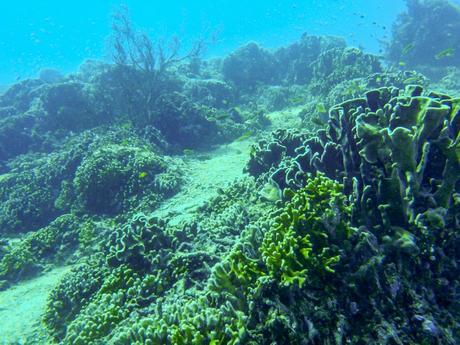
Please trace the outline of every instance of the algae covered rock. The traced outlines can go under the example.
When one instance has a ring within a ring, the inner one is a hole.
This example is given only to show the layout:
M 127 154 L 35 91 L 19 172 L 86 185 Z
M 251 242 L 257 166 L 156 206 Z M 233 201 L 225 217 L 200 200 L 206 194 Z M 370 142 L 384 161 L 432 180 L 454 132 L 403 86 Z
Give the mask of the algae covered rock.
M 49 87 L 41 98 L 43 103 L 43 107 L 47 114 L 43 126 L 47 130 L 56 130 L 61 129 L 77 131 L 84 129 L 90 128 L 107 123 L 112 120 L 111 115 L 98 108 L 90 88 L 84 84 L 76 82 L 66 82 L 49 86 Z
M 193 79 L 186 83 L 184 87 L 186 92 L 188 93 L 193 100 L 202 104 L 218 108 L 225 107 L 233 103 L 235 97 L 233 88 L 228 84 L 218 79 Z

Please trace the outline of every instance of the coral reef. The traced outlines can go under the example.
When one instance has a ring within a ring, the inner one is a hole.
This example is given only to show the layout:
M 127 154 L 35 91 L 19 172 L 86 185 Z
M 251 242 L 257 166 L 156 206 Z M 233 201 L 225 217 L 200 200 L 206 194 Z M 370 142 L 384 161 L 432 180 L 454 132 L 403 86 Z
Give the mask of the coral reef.
M 376 56 L 364 53 L 360 50 L 355 48 L 337 48 L 326 51 L 318 56 L 316 60 L 309 65 L 312 72 L 311 89 L 314 93 L 323 95 L 333 86 L 340 82 L 352 80 L 359 77 L 365 77 L 371 74 L 381 72 L 382 70 L 379 60 Z
M 64 262 L 67 255 L 69 259 L 73 250 L 77 245 L 77 238 L 78 220 L 72 215 L 68 214 L 59 217 L 47 226 L 36 231 L 28 234 L 19 241 L 8 246 L 2 250 L 3 252 L 0 258 L 0 279 L 12 282 L 17 281 L 31 275 L 43 269 L 44 265 L 51 262 Z
M 53 338 L 57 340 L 62 339 L 66 331 L 68 322 L 72 320 L 88 303 L 90 298 L 101 286 L 103 277 L 107 274 L 107 269 L 103 266 L 103 262 L 100 258 L 94 257 L 88 262 L 75 267 L 59 284 L 48 297 L 48 305 L 43 317 L 43 321 Z
M 46 225 L 59 215 L 77 209 L 80 213 L 95 214 L 101 213 L 114 214 L 118 213 L 128 204 L 133 207 L 142 204 L 154 204 L 178 191 L 181 181 L 178 165 L 166 157 L 162 158 L 154 152 L 155 148 L 128 128 L 117 128 L 112 131 L 107 129 L 103 131 L 87 131 L 70 138 L 55 152 L 47 154 L 32 153 L 19 156 L 8 164 L 5 173 L 0 176 L 0 199 L 2 203 L 0 207 L 0 224 L 2 233 L 15 233 L 33 231 Z
M 277 69 L 283 77 L 284 81 L 290 84 L 308 84 L 312 77 L 312 70 L 310 65 L 316 61 L 321 53 L 336 49 L 343 50 L 346 46 L 345 42 L 341 37 L 325 36 L 318 36 L 303 34 L 299 41 L 281 48 L 274 52 L 277 62 Z
M 202 61 L 198 57 L 182 60 L 173 54 L 170 61 L 146 61 L 143 52 L 159 53 L 139 43 L 137 34 L 118 28 L 117 63 L 86 62 L 75 75 L 62 76 L 44 73 L 41 79 L 20 82 L 0 96 L 0 289 L 5 289 L 59 264 L 72 266 L 49 294 L 42 321 L 50 344 L 194 344 L 199 345 L 236 344 L 457 344 L 459 339 L 460 237 L 460 99 L 446 93 L 430 91 L 433 82 L 417 70 L 383 69 L 380 57 L 347 46 L 341 38 L 305 35 L 296 43 L 271 51 L 250 42 L 222 60 Z M 212 169 L 223 153 L 232 159 L 222 172 L 247 161 L 244 173 L 227 185 L 214 180 L 202 187 L 203 174 L 193 174 L 197 168 Z M 410 12 L 419 7 L 435 8 L 436 19 L 445 2 L 437 1 L 410 1 Z M 448 74 L 435 87 L 457 90 L 455 67 L 449 67 Z M 403 16 L 395 28 L 393 51 L 404 49 L 396 42 L 415 22 L 402 23 Z M 414 58 L 408 67 L 432 62 L 414 59 L 423 35 L 418 33 L 414 45 L 405 54 Z
M 140 197 L 144 190 L 161 194 L 163 185 L 157 182 L 157 176 L 166 171 L 166 166 L 162 159 L 149 149 L 126 145 L 107 145 L 85 157 L 76 171 L 73 186 L 76 196 L 76 207 L 90 213 L 99 213 L 114 214 L 120 212 L 123 208 L 124 204 L 129 203 L 131 197 L 136 196 Z
M 424 67 L 427 73 L 434 67 L 453 66 L 459 66 L 458 49 L 460 42 L 460 8 L 453 2 L 445 0 L 407 0 L 407 11 L 400 15 L 393 27 L 393 31 L 392 38 L 388 45 L 386 53 L 389 60 L 397 64 L 400 63 L 410 68 Z M 429 75 L 436 76 L 436 70 Z
M 259 46 L 257 43 L 251 42 L 236 51 L 227 57 L 225 59 L 222 64 L 222 72 L 224 79 L 232 83 L 239 89 L 253 88 L 259 83 L 269 84 L 275 80 L 277 75 L 272 72 L 276 71 L 276 62 L 272 54 Z
M 211 121 L 206 117 L 207 112 L 205 107 L 196 105 L 180 93 L 172 93 L 163 95 L 156 100 L 155 105 L 156 110 L 152 120 L 153 125 L 163 134 L 168 141 L 179 146 L 181 148 L 194 148 L 198 147 L 203 143 L 212 143 L 218 131 L 218 127 L 215 121 Z

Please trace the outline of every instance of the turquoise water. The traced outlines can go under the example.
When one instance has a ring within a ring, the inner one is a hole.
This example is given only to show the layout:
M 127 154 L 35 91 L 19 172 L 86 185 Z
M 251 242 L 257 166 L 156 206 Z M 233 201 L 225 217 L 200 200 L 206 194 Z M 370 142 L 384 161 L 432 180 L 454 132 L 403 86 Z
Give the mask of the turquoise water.
M 388 39 L 391 24 L 404 7 L 404 2 L 400 0 L 391 0 L 388 4 L 378 0 L 365 0 L 351 1 L 339 0 L 317 1 L 240 1 L 219 0 L 191 1 L 144 1 L 125 1 L 130 8 L 132 19 L 138 26 L 151 32 L 153 37 L 169 37 L 175 34 L 183 40 L 184 46 L 201 36 L 217 33 L 217 43 L 208 46 L 208 56 L 222 56 L 244 43 L 253 40 L 267 47 L 276 47 L 297 40 L 303 33 L 339 35 L 345 37 L 351 45 L 363 47 L 372 52 L 379 52 L 379 39 Z M 0 85 L 36 75 L 41 68 L 50 67 L 66 72 L 75 71 L 80 63 L 87 58 L 99 59 L 107 57 L 106 40 L 110 33 L 111 13 L 120 5 L 119 1 L 87 1 L 70 2 L 46 0 L 42 1 L 1 1 L 0 9 Z

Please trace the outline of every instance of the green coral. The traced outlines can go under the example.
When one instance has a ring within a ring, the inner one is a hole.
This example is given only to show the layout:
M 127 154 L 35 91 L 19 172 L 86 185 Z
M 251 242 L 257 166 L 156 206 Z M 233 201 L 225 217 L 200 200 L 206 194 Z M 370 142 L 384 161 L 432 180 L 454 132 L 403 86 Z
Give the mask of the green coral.
M 28 234 L 18 242 L 8 247 L 5 252 L 0 261 L 0 279 L 4 279 L 12 281 L 21 279 L 42 269 L 45 264 L 54 261 L 62 261 L 65 255 L 77 246 L 77 231 L 78 223 L 75 217 L 71 215 L 64 215 L 59 217 L 49 225 L 36 231 Z
M 94 293 L 100 289 L 104 277 L 107 273 L 107 269 L 104 265 L 100 257 L 96 257 L 88 262 L 73 268 L 60 282 L 53 290 L 48 297 L 47 306 L 43 317 L 43 321 L 49 332 L 55 340 L 60 341 L 65 335 L 68 325 L 89 302 Z
M 132 146 L 108 145 L 96 151 L 84 160 L 76 172 L 74 182 L 74 187 L 77 195 L 77 199 L 82 209 L 95 213 L 107 213 L 111 214 L 116 213 L 123 207 L 123 203 L 129 198 L 140 192 L 154 182 L 155 176 L 159 173 L 165 171 L 166 168 L 160 157 L 147 149 Z
M 165 225 L 160 218 L 146 216 L 142 212 L 134 215 L 130 221 L 124 226 L 114 230 L 110 236 L 108 243 L 108 249 L 107 262 L 111 265 L 115 267 L 123 263 L 129 264 L 133 267 L 141 269 L 154 267 L 159 263 L 166 260 L 168 251 L 171 247 L 172 238 L 165 232 Z
M 275 219 L 275 223 L 265 235 L 260 250 L 265 264 L 270 275 L 286 286 L 296 284 L 301 288 L 307 280 L 323 276 L 328 273 L 334 273 L 334 266 L 340 259 L 338 248 L 333 244 L 343 242 L 349 237 L 351 230 L 349 224 L 351 211 L 351 207 L 346 205 L 346 197 L 343 193 L 342 187 L 337 183 L 320 175 L 314 179 L 310 180 L 305 187 L 295 193 L 284 191 L 293 198 L 286 205 L 282 213 Z
M 180 232 L 174 232 L 158 219 L 139 214 L 134 217 L 123 227 L 113 232 L 107 248 L 108 252 L 107 258 L 109 273 L 88 266 L 80 272 L 76 271 L 65 280 L 54 294 L 57 303 L 50 302 L 48 315 L 45 322 L 58 339 L 62 339 L 63 344 L 92 344 L 110 339 L 118 344 L 241 344 L 255 339 L 262 330 L 254 328 L 253 321 L 257 314 L 256 304 L 265 298 L 299 286 L 309 285 L 315 280 L 333 274 L 340 255 L 337 244 L 347 240 L 351 231 L 349 224 L 350 208 L 347 204 L 341 185 L 321 175 L 310 179 L 305 189 L 291 193 L 285 206 L 245 229 L 240 241 L 233 247 L 223 260 L 214 266 L 209 276 L 203 270 L 202 261 L 213 260 L 208 254 L 199 251 L 174 253 L 175 243 L 170 236 L 174 233 L 182 237 Z M 128 322 L 131 313 L 142 313 L 146 306 L 149 311 L 146 316 L 140 317 L 133 323 Z M 200 282 L 197 287 L 206 282 L 205 288 L 192 288 L 190 294 L 184 293 L 193 283 L 194 276 Z M 84 282 L 94 276 L 96 280 L 92 283 L 68 284 L 80 276 Z M 273 324 L 273 310 L 263 316 L 268 324 Z M 74 304 L 75 296 L 82 296 L 85 302 L 80 304 L 81 310 Z M 64 334 L 60 317 L 68 320 L 68 326 Z M 226 203 L 226 194 L 222 194 L 216 205 Z M 280 241 L 283 237 L 288 239 L 286 246 L 284 241 Z
M 123 265 L 114 270 L 104 281 L 97 293 L 92 297 L 90 302 L 67 327 L 67 331 L 62 343 L 79 345 L 94 344 L 97 340 L 106 336 L 113 330 L 118 323 L 127 318 L 136 305 L 136 288 L 133 287 L 140 282 L 138 275 L 134 271 Z

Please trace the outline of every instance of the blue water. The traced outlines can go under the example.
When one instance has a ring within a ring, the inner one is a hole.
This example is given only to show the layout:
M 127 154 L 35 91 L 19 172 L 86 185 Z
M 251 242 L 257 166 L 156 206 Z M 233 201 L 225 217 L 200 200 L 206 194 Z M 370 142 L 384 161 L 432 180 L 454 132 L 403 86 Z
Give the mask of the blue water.
M 359 0 L 355 1 L 335 0 L 324 1 L 224 0 L 180 1 L 176 0 L 160 1 L 125 1 L 129 7 L 133 21 L 140 27 L 148 29 L 153 37 L 168 37 L 176 33 L 186 45 L 195 39 L 206 34 L 218 33 L 218 41 L 207 49 L 207 56 L 221 56 L 250 40 L 257 41 L 267 47 L 274 47 L 288 44 L 300 37 L 302 33 L 339 35 L 347 39 L 349 44 L 362 47 L 371 52 L 379 52 L 379 40 L 385 39 L 390 35 L 391 25 L 395 18 L 406 7 L 403 0 L 380 1 L 376 0 Z M 66 73 L 75 71 L 80 63 L 88 58 L 108 59 L 107 38 L 110 33 L 111 13 L 119 6 L 119 1 L 95 0 L 66 1 L 46 0 L 24 0 L 10 1 L 2 0 L 0 7 L 0 85 L 35 76 L 42 67 L 53 67 Z

